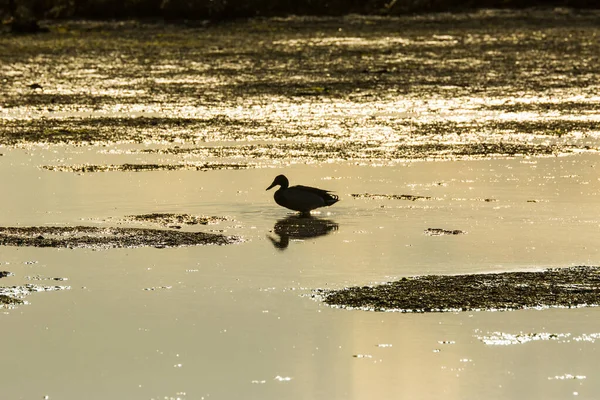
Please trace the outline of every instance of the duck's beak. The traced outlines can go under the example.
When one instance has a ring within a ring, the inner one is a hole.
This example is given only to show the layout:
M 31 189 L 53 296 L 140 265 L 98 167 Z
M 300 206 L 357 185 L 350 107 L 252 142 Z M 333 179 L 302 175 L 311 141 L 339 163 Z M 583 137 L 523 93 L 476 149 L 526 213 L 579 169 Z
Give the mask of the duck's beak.
M 275 186 L 276 186 L 275 180 L 266 190 L 268 191 L 269 190 Z

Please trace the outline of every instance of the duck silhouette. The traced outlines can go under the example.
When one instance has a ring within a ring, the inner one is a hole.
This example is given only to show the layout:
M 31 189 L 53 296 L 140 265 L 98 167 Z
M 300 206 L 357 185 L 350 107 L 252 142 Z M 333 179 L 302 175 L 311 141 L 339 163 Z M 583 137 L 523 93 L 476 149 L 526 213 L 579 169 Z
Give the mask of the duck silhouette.
M 322 207 L 331 206 L 340 200 L 337 195 L 330 194 L 330 191 L 301 185 L 289 186 L 289 180 L 283 175 L 278 175 L 266 190 L 269 190 L 274 187 L 279 185 L 280 187 L 274 194 L 274 198 L 276 203 L 281 206 L 299 212 L 303 215 L 310 215 L 310 211 Z

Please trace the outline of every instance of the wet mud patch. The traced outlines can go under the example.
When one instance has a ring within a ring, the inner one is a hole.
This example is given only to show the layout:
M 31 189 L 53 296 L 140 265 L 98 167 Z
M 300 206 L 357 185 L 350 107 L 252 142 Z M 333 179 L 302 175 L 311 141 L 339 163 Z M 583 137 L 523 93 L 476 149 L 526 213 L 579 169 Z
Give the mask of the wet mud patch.
M 169 230 L 134 228 L 98 227 L 76 226 L 74 227 L 0 227 L 0 245 L 9 246 L 22 246 L 68 248 L 89 248 L 96 249 L 119 248 L 152 247 L 158 248 L 181 247 L 203 245 L 222 245 L 239 243 L 243 240 L 238 237 L 212 233 L 196 232 L 184 232 Z
M 32 293 L 43 292 L 67 290 L 72 288 L 69 286 L 46 286 L 30 284 L 27 284 L 19 286 L 0 287 L 0 308 L 12 308 L 18 305 L 25 304 L 24 298 Z
M 424 231 L 425 235 L 434 236 L 453 235 L 457 235 L 466 234 L 466 232 L 461 230 L 456 229 L 454 230 L 449 230 L 438 228 L 429 228 Z
M 147 223 L 157 224 L 166 227 L 177 228 L 181 228 L 181 225 L 210 225 L 217 224 L 220 222 L 229 220 L 228 218 L 215 216 L 201 216 L 185 214 L 163 213 L 150 213 L 152 214 L 133 215 L 125 216 L 125 218 L 120 221 L 124 222 Z
M 249 164 L 204 163 L 186 163 L 182 164 L 140 164 L 100 165 L 91 165 L 87 164 L 79 165 L 58 165 L 54 166 L 48 165 L 42 166 L 42 168 L 50 171 L 69 172 L 83 173 L 106 172 L 118 171 L 123 172 L 163 171 L 193 170 L 202 171 L 232 169 L 237 170 L 250 168 Z
M 483 141 L 476 143 L 429 143 L 414 147 L 415 152 L 409 154 L 405 159 L 432 159 L 449 160 L 474 159 L 504 157 L 541 156 L 555 156 L 569 154 L 578 151 L 582 147 L 569 144 L 541 144 L 531 143 L 511 142 L 507 137 L 508 140 L 501 142 Z M 474 137 L 472 140 L 477 141 Z
M 350 194 L 354 198 L 380 199 L 401 200 L 407 200 L 411 201 L 422 200 L 432 200 L 432 197 L 428 196 L 413 195 L 409 195 L 401 194 L 403 195 L 385 194 L 375 194 L 365 193 L 363 194 Z
M 291 133 L 285 138 L 294 140 L 294 142 L 256 145 L 252 144 L 245 145 L 190 147 L 179 146 L 159 149 L 142 149 L 139 153 L 152 153 L 184 156 L 228 158 L 236 158 L 294 163 L 318 162 L 322 161 L 389 162 L 430 159 L 450 160 L 499 157 L 536 156 L 544 156 L 568 154 L 576 151 L 581 147 L 563 144 L 544 144 L 511 142 L 511 138 L 503 142 L 486 141 L 479 137 L 462 137 L 458 142 L 451 131 L 445 132 L 450 138 L 445 143 L 438 138 L 434 139 L 406 134 L 399 130 L 393 138 L 389 138 L 385 141 L 372 139 L 367 142 L 346 137 L 339 138 L 340 133 L 330 136 L 313 137 L 308 135 L 296 135 Z M 268 136 L 264 140 L 280 140 L 280 137 Z M 585 150 L 593 151 L 589 147 Z
M 405 157 L 397 157 L 403 159 L 458 160 L 507 157 L 538 156 L 537 157 L 566 155 L 582 150 L 595 151 L 595 149 L 588 147 L 570 144 L 546 144 L 524 143 L 506 137 L 506 141 L 497 142 L 493 141 L 485 141 L 470 143 L 426 143 L 422 145 L 411 146 L 411 151 L 406 153 Z M 477 141 L 476 137 L 469 140 Z M 524 139 L 528 135 L 523 135 Z
M 311 119 L 288 121 L 237 119 L 218 116 L 210 119 L 174 118 L 131 118 L 129 124 L 125 118 L 93 118 L 95 126 L 87 119 L 8 121 L 0 129 L 0 144 L 13 145 L 41 144 L 106 145 L 121 143 L 153 144 L 164 146 L 160 148 L 126 151 L 133 153 L 150 154 L 154 153 L 171 155 L 295 162 L 340 161 L 392 161 L 422 159 L 454 159 L 551 155 L 568 154 L 582 149 L 592 151 L 596 149 L 578 142 L 577 137 L 570 137 L 573 132 L 594 134 L 595 123 L 582 123 L 566 121 L 536 122 L 498 122 L 481 125 L 476 123 L 434 122 L 415 123 L 408 119 L 365 119 L 360 122 L 316 122 Z M 215 168 L 208 165 L 192 165 L 184 164 L 162 166 L 154 165 L 154 169 L 184 169 L 204 169 Z M 105 166 L 73 166 L 79 169 L 110 170 L 121 168 L 153 168 L 128 164 L 124 167 L 111 165 Z M 231 145 L 192 147 L 195 143 L 230 141 Z M 383 140 L 377 132 L 390 129 L 394 132 Z M 248 168 L 252 165 L 232 164 L 220 168 Z M 540 143 L 541 138 L 553 138 L 554 143 Z M 356 128 L 372 133 L 356 135 Z M 265 141 L 260 144 L 242 144 L 254 140 Z M 50 169 L 70 168 L 59 166 L 46 166 Z
M 544 332 L 521 332 L 517 333 L 501 332 L 496 331 L 475 336 L 486 345 L 495 346 L 519 345 L 537 341 L 555 341 L 559 343 L 581 342 L 594 343 L 600 339 L 600 333 L 585 333 L 575 336 L 571 333 L 567 332 L 563 333 L 558 332 L 554 333 Z M 575 376 L 567 374 L 562 376 L 556 376 L 548 379 L 585 379 L 585 376 Z
M 565 119 L 547 119 L 542 121 L 511 121 L 495 122 L 492 125 L 498 133 L 506 132 L 511 133 L 537 135 L 557 136 L 559 137 L 574 133 L 584 133 L 597 135 L 600 131 L 597 121 L 572 121 Z
M 522 102 L 506 101 L 501 104 L 492 104 L 484 106 L 483 108 L 493 111 L 499 111 L 516 113 L 519 112 L 569 112 L 573 114 L 584 114 L 597 112 L 598 106 L 597 102 L 558 101 L 554 102 L 543 101 L 537 102 Z
M 69 278 L 59 277 L 50 277 L 38 275 L 33 275 L 35 276 L 25 276 L 25 279 L 32 281 L 67 281 L 68 279 Z
M 450 121 L 432 121 L 408 123 L 411 133 L 423 135 L 434 134 L 442 136 L 452 134 L 463 136 L 484 134 L 492 136 L 508 133 L 515 133 L 524 135 L 545 136 L 555 136 L 560 137 L 569 133 L 584 132 L 591 134 L 599 134 L 600 130 L 596 121 L 576 120 L 570 119 L 566 117 L 562 118 L 556 118 L 540 115 L 540 119 L 536 120 L 521 120 L 513 118 L 506 120 L 493 120 L 482 123 L 477 121 L 458 122 Z M 513 110 L 509 107 L 507 110 L 503 110 L 501 106 L 490 106 L 496 111 L 503 111 L 509 112 Z M 591 110 L 598 105 L 590 105 Z
M 191 118 L 172 116 L 139 117 L 125 118 L 121 117 L 65 118 L 58 119 L 46 118 L 24 120 L 5 120 L 0 128 L 0 144 L 12 146 L 30 144 L 102 145 L 120 143 L 148 143 L 199 142 L 219 138 L 232 140 L 245 139 L 249 131 L 254 131 L 260 128 L 260 122 L 242 118 L 234 118 L 224 115 L 216 115 L 206 118 Z
M 322 298 L 325 303 L 335 307 L 376 311 L 418 312 L 416 313 L 494 310 L 512 310 L 534 308 L 600 306 L 600 267 L 586 266 L 555 268 L 537 272 L 515 272 L 448 276 L 434 275 L 412 277 L 389 283 L 373 286 L 351 287 L 339 290 L 317 290 L 314 296 Z
M 555 333 L 539 332 L 525 333 L 521 332 L 517 334 L 513 334 L 504 332 L 494 332 L 487 335 L 478 335 L 477 338 L 487 345 L 512 345 L 528 343 L 534 341 L 556 341 L 565 342 L 570 339 L 571 335 L 570 333 Z
M 20 299 L 9 296 L 8 295 L 0 294 L 0 303 L 0 308 L 7 307 L 15 306 L 24 303 L 24 301 Z M 0 292 L 1 294 L 1 292 L 3 288 L 0 287 Z

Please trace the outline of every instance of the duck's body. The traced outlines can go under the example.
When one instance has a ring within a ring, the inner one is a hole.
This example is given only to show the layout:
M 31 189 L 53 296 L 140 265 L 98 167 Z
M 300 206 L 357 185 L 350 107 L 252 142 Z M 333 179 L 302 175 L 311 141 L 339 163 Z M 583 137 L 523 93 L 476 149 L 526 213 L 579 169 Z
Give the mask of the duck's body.
M 275 192 L 274 197 L 276 203 L 281 206 L 305 214 L 309 214 L 311 210 L 322 207 L 330 206 L 339 201 L 338 196 L 332 194 L 326 190 L 300 185 L 290 187 L 288 179 L 283 175 L 279 175 L 267 189 L 268 190 L 280 184 L 280 188 Z

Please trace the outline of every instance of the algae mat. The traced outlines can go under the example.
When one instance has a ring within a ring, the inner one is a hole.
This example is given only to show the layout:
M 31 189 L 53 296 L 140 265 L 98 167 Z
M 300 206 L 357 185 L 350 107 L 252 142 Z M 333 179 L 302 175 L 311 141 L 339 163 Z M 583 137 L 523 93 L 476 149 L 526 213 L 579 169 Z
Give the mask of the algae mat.
M 600 267 L 579 266 L 575 267 L 549 269 L 538 272 L 515 272 L 448 276 L 434 275 L 412 277 L 393 282 L 375 286 L 352 287 L 333 291 L 317 290 L 318 295 L 322 297 L 327 304 L 343 308 L 357 308 L 375 311 L 421 312 L 473 311 L 488 310 L 510 310 L 532 308 L 595 306 L 600 304 Z

